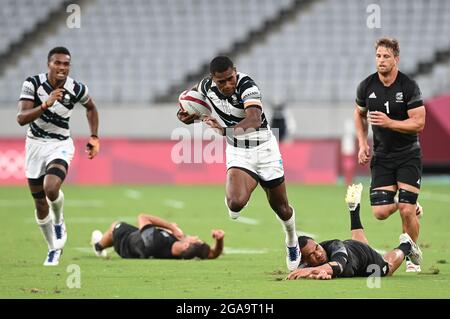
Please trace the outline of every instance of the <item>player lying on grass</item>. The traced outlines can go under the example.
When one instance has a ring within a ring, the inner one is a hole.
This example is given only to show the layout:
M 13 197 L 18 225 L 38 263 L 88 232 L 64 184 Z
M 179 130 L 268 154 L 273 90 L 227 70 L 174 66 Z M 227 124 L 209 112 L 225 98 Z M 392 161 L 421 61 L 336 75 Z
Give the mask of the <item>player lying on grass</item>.
M 223 245 L 224 231 L 219 229 L 212 231 L 212 236 L 215 240 L 215 246 L 212 248 L 197 237 L 185 235 L 183 231 L 176 224 L 155 216 L 144 214 L 138 214 L 138 227 L 122 222 L 117 221 L 112 224 L 104 235 L 99 230 L 95 230 L 92 234 L 91 243 L 97 256 L 106 258 L 107 254 L 106 248 L 113 246 L 118 255 L 124 258 L 148 258 L 171 259 L 191 259 L 197 257 L 201 259 L 213 259 L 218 257 L 223 251 Z
M 299 236 L 299 243 L 302 255 L 302 263 L 300 267 L 289 274 L 287 278 L 292 280 L 304 278 L 317 279 L 331 279 L 337 277 L 367 277 L 376 274 L 383 276 L 392 275 L 399 267 L 407 256 L 414 264 L 419 265 L 422 260 L 422 254 L 419 248 L 412 240 L 408 234 L 404 233 L 400 235 L 400 246 L 382 256 L 368 245 L 368 241 L 366 237 L 361 223 L 359 214 L 362 189 L 362 184 L 348 186 L 346 200 L 350 211 L 351 221 L 351 229 L 352 239 L 343 241 L 339 240 L 331 240 L 322 242 L 319 244 L 309 237 L 305 236 Z

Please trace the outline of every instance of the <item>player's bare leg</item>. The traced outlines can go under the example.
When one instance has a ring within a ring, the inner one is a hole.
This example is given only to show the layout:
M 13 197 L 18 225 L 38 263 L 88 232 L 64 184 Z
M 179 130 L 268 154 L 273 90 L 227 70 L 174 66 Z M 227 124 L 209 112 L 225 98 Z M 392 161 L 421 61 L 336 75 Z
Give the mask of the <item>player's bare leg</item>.
M 395 196 L 395 192 L 397 191 L 397 185 L 392 185 L 390 186 L 380 187 L 372 190 L 371 193 L 372 211 L 375 217 L 380 220 L 385 220 L 391 215 L 398 210 L 398 204 L 393 200 Z M 374 191 L 378 194 L 375 196 L 372 194 L 376 193 Z
M 256 180 L 247 172 L 241 169 L 237 168 L 231 168 L 227 170 L 226 191 L 226 205 L 228 209 L 230 217 L 234 220 L 240 216 L 240 212 L 246 205 L 250 198 L 251 194 L 258 184 Z
M 384 255 L 383 258 L 389 265 L 389 269 L 388 276 L 391 276 L 400 266 L 403 262 L 405 255 L 401 250 L 397 248 L 392 251 L 389 252 Z
M 55 237 L 55 248 L 59 249 L 63 249 L 67 239 L 66 225 L 65 225 L 63 212 L 64 202 L 64 194 L 61 190 L 61 187 L 67 173 L 67 164 L 62 160 L 55 160 L 48 165 L 46 174 L 44 180 L 44 189 L 51 215 L 53 220 Z
M 298 243 L 298 237 L 296 232 L 295 217 L 295 211 L 289 204 L 286 191 L 285 182 L 273 188 L 264 188 L 270 205 L 271 207 L 277 215 L 281 223 L 286 235 L 285 241 L 287 248 L 287 256 L 286 261 L 289 271 L 292 271 L 298 268 L 301 259 L 301 255 Z
M 52 219 L 49 213 L 49 207 L 45 195 L 43 183 L 44 178 L 42 177 L 37 179 L 28 179 L 29 187 L 35 202 L 35 215 L 36 221 L 40 228 L 47 243 L 48 247 L 48 252 L 44 262 L 44 266 L 55 266 L 59 264 L 59 259 L 63 251 L 55 248 L 55 239 Z
M 119 221 L 114 221 L 109 228 L 103 235 L 100 230 L 94 230 L 91 236 L 91 244 L 96 255 L 100 257 L 107 257 L 107 253 L 106 248 L 112 247 L 113 245 L 113 231 L 118 222 Z

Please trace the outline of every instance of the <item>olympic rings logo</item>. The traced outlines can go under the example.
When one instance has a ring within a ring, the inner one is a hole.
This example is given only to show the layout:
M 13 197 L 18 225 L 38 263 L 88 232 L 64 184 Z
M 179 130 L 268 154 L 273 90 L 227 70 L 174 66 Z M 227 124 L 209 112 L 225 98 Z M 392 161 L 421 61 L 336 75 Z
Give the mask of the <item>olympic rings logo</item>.
M 12 178 L 17 179 L 23 179 L 25 175 L 25 151 L 10 150 L 2 151 L 0 149 L 0 180 L 8 179 Z

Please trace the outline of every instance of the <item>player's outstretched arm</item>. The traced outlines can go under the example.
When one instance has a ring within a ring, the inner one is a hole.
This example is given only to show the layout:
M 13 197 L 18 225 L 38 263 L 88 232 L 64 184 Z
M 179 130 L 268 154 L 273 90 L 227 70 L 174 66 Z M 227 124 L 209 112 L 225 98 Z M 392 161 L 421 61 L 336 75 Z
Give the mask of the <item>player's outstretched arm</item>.
M 333 271 L 333 270 L 330 264 L 332 264 L 333 263 L 328 263 L 323 265 L 315 267 L 312 267 L 300 268 L 293 271 L 288 275 L 286 279 L 290 280 L 303 279 L 332 279 Z
M 359 146 L 358 157 L 358 163 L 364 165 L 368 163 L 370 159 L 370 148 L 368 142 L 368 128 L 367 109 L 356 105 L 354 113 L 354 120 L 356 131 Z
M 183 232 L 178 226 L 176 223 L 173 223 L 156 216 L 152 215 L 144 214 L 143 213 L 138 215 L 138 225 L 139 229 L 141 229 L 145 226 L 150 224 L 158 227 L 163 228 L 169 231 L 178 239 L 180 239 L 184 237 L 184 233 Z
M 223 239 L 225 234 L 223 230 L 217 229 L 219 230 L 213 230 L 212 235 L 212 236 L 215 240 L 215 245 L 210 251 L 208 257 L 208 259 L 214 259 L 221 255 L 224 245 L 224 241 Z
M 88 98 L 88 101 L 83 105 L 86 109 L 86 113 L 89 126 L 91 134 L 90 138 L 86 146 L 86 150 L 89 159 L 93 159 L 98 153 L 100 148 L 100 144 L 98 136 L 98 132 L 99 118 L 97 109 L 95 104 L 92 98 Z

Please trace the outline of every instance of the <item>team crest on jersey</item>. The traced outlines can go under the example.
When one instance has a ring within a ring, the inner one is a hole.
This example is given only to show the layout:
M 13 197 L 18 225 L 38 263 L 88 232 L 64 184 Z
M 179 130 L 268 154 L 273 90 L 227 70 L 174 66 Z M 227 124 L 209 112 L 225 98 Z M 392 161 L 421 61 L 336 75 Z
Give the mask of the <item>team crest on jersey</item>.
M 66 93 L 63 98 L 62 103 L 62 104 L 66 106 L 70 105 L 71 97 L 70 99 L 70 94 Z
M 403 92 L 397 92 L 396 95 L 396 102 L 399 103 L 403 102 Z
M 239 104 L 238 99 L 236 95 L 237 94 L 233 94 L 231 97 L 231 104 L 234 106 Z

